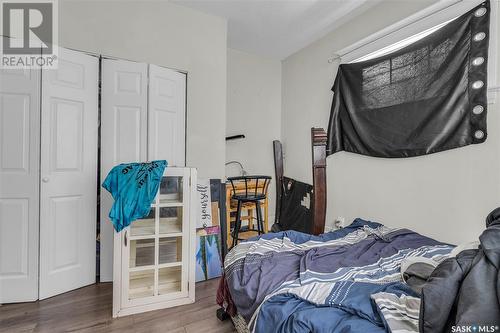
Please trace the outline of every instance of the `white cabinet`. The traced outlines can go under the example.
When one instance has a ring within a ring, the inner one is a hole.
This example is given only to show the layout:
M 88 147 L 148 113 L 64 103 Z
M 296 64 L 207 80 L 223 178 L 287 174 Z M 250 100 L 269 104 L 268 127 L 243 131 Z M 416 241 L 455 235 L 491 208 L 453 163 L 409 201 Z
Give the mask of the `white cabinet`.
M 162 178 L 157 196 L 154 201 L 149 215 L 133 222 L 130 226 L 118 233 L 114 232 L 114 269 L 113 292 L 113 313 L 114 317 L 185 304 L 194 302 L 195 262 L 195 237 L 196 215 L 193 211 L 195 196 L 196 170 L 191 168 L 167 167 Z

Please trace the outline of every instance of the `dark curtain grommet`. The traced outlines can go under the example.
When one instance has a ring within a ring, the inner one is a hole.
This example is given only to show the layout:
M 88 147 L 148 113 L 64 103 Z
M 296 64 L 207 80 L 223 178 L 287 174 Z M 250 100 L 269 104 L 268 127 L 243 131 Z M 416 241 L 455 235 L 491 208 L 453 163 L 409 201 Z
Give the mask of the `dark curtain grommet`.
M 484 132 L 480 130 L 478 130 L 474 133 L 474 137 L 479 140 L 483 138 L 484 136 Z
M 475 89 L 479 89 L 483 87 L 484 86 L 484 82 L 480 80 L 476 81 L 472 83 L 472 88 Z
M 484 58 L 482 57 L 477 57 L 473 59 L 472 63 L 474 66 L 478 66 L 483 64 L 484 62 Z
M 481 41 L 486 38 L 486 34 L 484 32 L 480 32 L 476 34 L 475 34 L 473 38 L 473 40 L 477 42 Z
M 476 105 L 473 109 L 473 113 L 477 115 L 479 115 L 484 111 L 484 107 L 481 105 Z
M 474 11 L 474 15 L 477 17 L 480 17 L 484 15 L 487 11 L 488 10 L 484 7 L 481 7 Z

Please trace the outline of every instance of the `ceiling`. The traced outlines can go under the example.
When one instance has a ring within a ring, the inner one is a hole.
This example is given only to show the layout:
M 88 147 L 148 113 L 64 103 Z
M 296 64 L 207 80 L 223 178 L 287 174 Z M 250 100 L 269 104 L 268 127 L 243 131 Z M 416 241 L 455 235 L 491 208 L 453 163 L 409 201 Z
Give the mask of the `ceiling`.
M 188 7 L 217 16 L 226 18 L 228 22 L 228 47 L 260 55 L 279 59 L 283 59 L 325 35 L 356 15 L 374 5 L 377 0 L 171 0 L 176 4 Z

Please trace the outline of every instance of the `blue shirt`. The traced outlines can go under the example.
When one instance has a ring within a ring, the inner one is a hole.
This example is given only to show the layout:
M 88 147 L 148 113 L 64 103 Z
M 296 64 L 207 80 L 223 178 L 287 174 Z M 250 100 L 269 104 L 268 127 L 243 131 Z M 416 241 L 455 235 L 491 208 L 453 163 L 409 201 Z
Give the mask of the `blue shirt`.
M 102 186 L 111 193 L 115 201 L 110 211 L 109 216 L 117 232 L 128 226 L 133 221 L 148 215 L 150 211 L 151 205 L 157 193 L 161 180 L 162 176 L 167 165 L 167 161 L 163 160 L 158 160 L 147 163 L 137 163 L 121 164 L 113 168 L 109 173 L 103 183 Z

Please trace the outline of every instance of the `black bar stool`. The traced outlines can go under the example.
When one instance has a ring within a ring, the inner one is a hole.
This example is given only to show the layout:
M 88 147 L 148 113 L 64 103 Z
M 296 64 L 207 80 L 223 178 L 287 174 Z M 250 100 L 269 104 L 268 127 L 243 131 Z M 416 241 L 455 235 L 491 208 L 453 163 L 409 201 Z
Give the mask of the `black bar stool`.
M 237 208 L 235 225 L 232 234 L 233 241 L 231 246 L 233 247 L 237 244 L 238 240 L 243 240 L 238 238 L 241 227 L 241 215 L 242 205 L 245 203 L 251 203 L 255 204 L 256 210 L 257 226 L 257 230 L 253 229 L 248 229 L 248 231 L 257 231 L 258 235 L 265 234 L 261 209 L 261 201 L 266 199 L 267 191 L 271 178 L 270 176 L 254 175 L 256 176 L 229 177 L 228 180 L 231 184 L 232 188 L 232 199 L 237 200 Z

